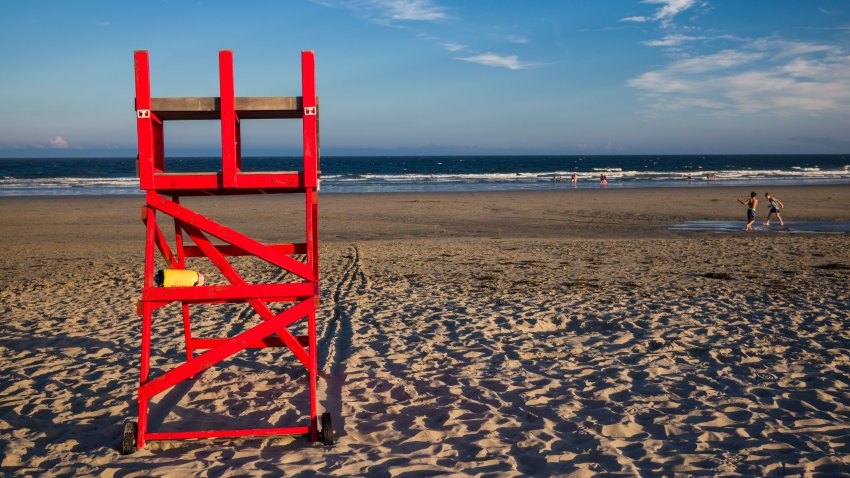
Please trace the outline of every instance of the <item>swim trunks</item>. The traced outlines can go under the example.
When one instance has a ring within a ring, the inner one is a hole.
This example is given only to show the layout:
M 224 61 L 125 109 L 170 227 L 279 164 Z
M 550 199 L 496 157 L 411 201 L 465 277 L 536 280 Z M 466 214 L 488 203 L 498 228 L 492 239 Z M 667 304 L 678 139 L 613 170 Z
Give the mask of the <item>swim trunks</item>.
M 756 211 L 754 209 L 750 208 L 748 208 L 747 213 L 747 218 L 748 222 L 751 222 L 755 220 L 755 215 Z

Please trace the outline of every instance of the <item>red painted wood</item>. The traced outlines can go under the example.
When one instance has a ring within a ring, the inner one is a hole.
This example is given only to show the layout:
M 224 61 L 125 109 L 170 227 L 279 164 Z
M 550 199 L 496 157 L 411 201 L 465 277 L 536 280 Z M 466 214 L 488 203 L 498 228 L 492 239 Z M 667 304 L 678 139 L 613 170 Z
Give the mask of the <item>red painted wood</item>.
M 306 254 L 307 248 L 307 243 L 300 243 L 296 244 L 270 244 L 266 246 L 287 255 L 298 254 Z M 248 256 L 253 254 L 251 254 L 233 245 L 215 245 L 216 249 L 224 256 Z M 186 257 L 207 257 L 198 246 L 184 246 L 184 249 Z
M 212 195 L 227 194 L 221 190 L 224 184 L 222 175 L 218 173 L 209 172 L 205 173 L 166 173 L 153 175 L 151 186 L 143 189 L 151 189 L 184 195 L 194 190 L 206 190 L 207 194 Z M 303 192 L 303 173 L 297 172 L 273 173 L 259 173 L 249 172 L 237 174 L 233 188 L 237 188 L 241 190 L 261 189 L 266 191 L 241 191 L 231 192 L 229 194 Z
M 314 51 L 302 51 L 302 76 L 303 138 L 304 172 L 304 187 L 317 188 L 318 150 L 317 125 L 318 113 L 315 78 L 315 62 Z
M 184 333 L 184 339 L 186 350 L 186 361 L 190 360 L 194 357 L 192 344 L 190 304 L 184 301 L 181 305 L 181 313 L 183 321 Z M 186 257 L 182 230 L 179 221 L 174 221 L 175 239 L 176 267 L 185 269 L 186 262 L 185 261 Z M 171 200 L 179 204 L 179 196 L 174 195 Z
M 184 301 L 192 303 L 206 303 L 210 299 L 226 300 L 224 301 L 237 300 L 245 301 L 249 299 L 287 297 L 305 298 L 313 296 L 313 287 L 311 283 L 293 283 L 291 284 L 255 284 L 233 285 L 200 286 L 188 287 L 157 287 L 143 288 L 142 295 L 142 301 Z
M 152 184 L 150 189 L 166 191 L 190 189 L 198 189 L 215 190 L 221 187 L 221 176 L 217 173 L 185 174 L 178 174 L 169 173 L 165 174 L 157 174 L 152 177 Z
M 134 56 L 135 84 L 136 95 L 135 104 L 137 119 L 138 162 L 141 188 L 146 189 L 151 187 L 153 171 L 154 140 L 153 135 L 152 120 L 150 112 L 151 106 L 151 100 L 148 51 L 135 51 Z
M 236 176 L 240 169 L 237 152 L 238 148 L 237 141 L 237 124 L 239 120 L 235 111 L 235 93 L 233 71 L 233 60 L 232 51 L 222 50 L 219 54 L 220 82 L 220 105 L 222 149 L 222 171 L 223 187 L 228 188 L 236 187 Z
M 137 311 L 142 317 L 142 333 L 137 447 L 144 447 L 147 440 L 256 436 L 309 433 L 312 440 L 318 439 L 316 313 L 319 293 L 318 214 L 317 196 L 319 160 L 318 105 L 315 87 L 315 60 L 313 52 L 302 52 L 302 109 L 297 116 L 303 127 L 304 170 L 299 172 L 241 172 L 241 122 L 236 110 L 232 52 L 219 52 L 220 76 L 219 106 L 222 137 L 222 163 L 220 172 L 192 173 L 165 172 L 164 123 L 152 110 L 148 53 L 142 50 L 134 53 L 140 188 L 147 191 L 142 218 L 146 225 L 144 285 Z M 148 400 L 245 348 L 288 347 L 309 372 L 310 425 L 303 427 L 148 433 Z M 278 194 L 283 193 L 305 193 L 305 243 L 266 245 L 180 205 L 179 197 L 187 195 Z M 191 332 L 190 303 L 216 304 L 229 302 L 248 303 L 264 321 L 232 338 L 193 338 Z M 180 302 L 186 347 L 186 362 L 149 380 L 153 312 L 176 301 Z M 186 268 L 186 257 L 207 257 L 231 284 L 175 288 L 153 287 L 157 248 L 169 267 Z M 306 281 L 280 284 L 248 284 L 227 260 L 227 256 L 255 256 L 279 267 Z M 175 248 L 173 252 L 157 221 L 156 211 L 172 216 L 175 224 Z M 307 336 L 295 336 L 287 329 L 291 324 L 307 318 Z M 273 301 L 296 302 L 284 312 L 274 313 L 265 303 Z M 306 255 L 306 263 L 293 258 L 294 253 Z M 195 246 L 184 244 L 184 233 L 195 242 Z M 226 243 L 213 245 L 207 235 Z M 207 350 L 195 357 L 194 350 Z M 171 194 L 170 201 L 159 193 Z
M 308 196 L 307 205 L 306 218 L 309 223 L 307 230 L 307 237 L 311 239 L 307 243 L 311 245 L 310 250 L 312 254 L 309 261 L 312 266 L 314 277 L 314 282 L 316 285 L 316 298 L 318 301 L 319 295 L 319 258 L 318 235 L 318 192 L 314 190 L 310 190 L 304 195 Z
M 186 302 L 181 303 L 181 311 L 183 320 L 184 332 L 184 340 L 186 347 L 186 353 L 187 361 L 191 360 L 194 356 L 193 351 L 191 329 L 191 324 L 190 305 Z
M 175 239 L 175 244 L 176 262 L 173 266 L 185 269 L 185 260 L 186 256 L 183 237 L 182 230 L 178 221 L 174 221 Z M 179 196 L 172 196 L 172 201 L 178 204 L 180 201 Z
M 203 234 L 203 233 L 193 226 L 186 226 L 187 232 L 193 240 L 204 252 L 207 256 L 216 266 L 225 277 L 229 281 L 234 284 L 244 285 L 245 281 L 223 256 L 216 250 L 212 244 Z M 303 348 L 292 335 L 288 330 L 280 330 L 276 333 L 287 345 L 296 357 L 306 366 L 308 366 L 308 358 Z M 259 300 L 249 300 L 248 302 L 260 316 L 262 320 L 270 320 L 274 317 L 274 313 L 264 304 Z M 296 284 L 302 287 L 306 285 L 310 287 L 312 294 L 312 285 L 308 283 L 303 284 Z M 310 297 L 311 293 L 302 297 Z
M 194 349 L 209 349 L 231 340 L 228 338 L 192 338 L 192 345 Z M 246 348 L 287 347 L 286 343 L 278 337 L 267 337 L 259 341 L 251 344 Z M 303 346 L 309 346 L 309 336 L 295 336 L 296 340 Z
M 203 371 L 221 361 L 246 348 L 251 344 L 273 333 L 306 316 L 312 309 L 311 301 L 307 300 L 299 303 L 274 317 L 270 320 L 263 322 L 248 330 L 243 332 L 224 343 L 199 355 L 191 360 L 141 385 L 139 390 L 140 398 L 147 400 L 182 381 Z
M 145 436 L 147 432 L 148 410 L 148 403 L 147 399 L 143 399 L 139 390 L 137 393 L 139 416 L 137 426 L 138 427 L 137 434 L 137 441 L 136 446 L 139 448 L 145 448 Z
M 155 113 L 151 112 L 153 140 L 153 174 L 162 173 L 165 169 L 164 140 L 164 124 L 156 117 Z
M 156 231 L 156 237 L 155 239 L 156 245 L 164 259 L 170 267 L 176 267 L 175 257 L 171 251 L 160 227 L 158 225 L 155 227 Z
M 148 205 L 186 223 L 194 226 L 220 239 L 238 247 L 256 256 L 280 267 L 307 280 L 312 280 L 312 271 L 307 265 L 262 244 L 255 240 L 222 225 L 154 193 L 149 193 Z
M 195 439 L 218 438 L 237 437 L 260 436 L 303 434 L 308 433 L 310 427 L 302 426 L 300 427 L 289 427 L 229 430 L 194 431 L 178 432 L 157 432 L 147 433 L 145 437 L 148 440 L 174 440 Z
M 308 318 L 309 364 L 308 368 L 309 376 L 310 412 L 310 430 L 311 440 L 315 442 L 318 438 L 317 389 L 317 374 L 318 370 L 317 361 L 316 326 L 315 306 L 310 309 Z

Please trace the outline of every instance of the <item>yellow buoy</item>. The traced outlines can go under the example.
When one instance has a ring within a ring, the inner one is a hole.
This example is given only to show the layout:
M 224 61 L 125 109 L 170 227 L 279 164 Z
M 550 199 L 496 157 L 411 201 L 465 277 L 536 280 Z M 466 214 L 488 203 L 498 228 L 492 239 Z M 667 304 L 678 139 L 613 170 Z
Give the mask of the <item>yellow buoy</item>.
M 201 273 L 190 270 L 164 269 L 158 271 L 155 278 L 157 286 L 162 287 L 186 287 L 203 285 L 204 281 L 204 277 Z

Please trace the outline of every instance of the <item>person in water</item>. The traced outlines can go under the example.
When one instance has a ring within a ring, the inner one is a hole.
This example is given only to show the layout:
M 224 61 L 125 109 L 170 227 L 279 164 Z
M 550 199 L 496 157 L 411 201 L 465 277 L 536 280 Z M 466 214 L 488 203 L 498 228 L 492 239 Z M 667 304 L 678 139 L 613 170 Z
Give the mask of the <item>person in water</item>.
M 770 208 L 764 225 L 769 227 L 770 223 L 771 215 L 775 214 L 780 223 L 780 225 L 784 225 L 783 219 L 781 218 L 780 211 L 781 208 L 784 208 L 784 204 L 772 195 L 766 191 L 765 196 L 768 202 Z
M 753 231 L 752 226 L 755 221 L 757 204 L 758 204 L 757 193 L 754 191 L 752 191 L 749 200 L 745 201 L 739 198 L 736 200 L 743 205 L 747 206 L 747 222 L 746 226 L 745 231 Z

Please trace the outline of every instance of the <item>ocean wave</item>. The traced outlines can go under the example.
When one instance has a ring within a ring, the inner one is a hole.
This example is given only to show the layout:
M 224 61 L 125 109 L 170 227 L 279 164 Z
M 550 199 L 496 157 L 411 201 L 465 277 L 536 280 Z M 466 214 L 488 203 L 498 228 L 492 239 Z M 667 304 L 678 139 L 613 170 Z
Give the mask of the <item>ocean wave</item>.
M 536 189 L 551 187 L 555 184 L 569 181 L 572 174 L 576 174 L 581 187 L 597 186 L 601 173 L 597 170 L 604 169 L 610 186 L 635 187 L 661 187 L 681 185 L 740 184 L 750 182 L 776 182 L 781 184 L 829 182 L 850 183 L 850 164 L 834 169 L 798 166 L 785 169 L 727 169 L 688 171 L 658 171 L 624 170 L 620 168 L 596 168 L 592 171 L 555 170 L 531 172 L 487 172 L 378 174 L 372 173 L 328 174 L 321 177 L 322 191 L 373 191 L 465 190 Z M 125 194 L 140 194 L 138 177 L 56 177 L 22 178 L 5 175 L 0 178 L 0 196 L 26 195 Z
M 30 188 L 39 189 L 62 188 L 116 188 L 139 187 L 139 179 L 136 177 L 89 177 L 85 178 L 71 177 L 18 178 L 9 177 L 7 176 L 0 179 L 0 188 Z
M 696 172 L 668 171 L 651 171 L 623 170 L 619 168 L 609 168 L 605 173 L 609 180 L 649 180 L 653 181 L 676 180 L 712 180 L 763 179 L 800 178 L 815 179 L 850 178 L 850 169 L 822 170 L 818 168 L 793 168 L 789 170 L 752 170 L 748 169 L 728 170 L 701 170 Z M 373 174 L 351 175 L 326 175 L 322 177 L 323 181 L 332 182 L 498 182 L 551 181 L 555 179 L 569 179 L 572 174 L 576 174 L 579 180 L 598 180 L 601 168 L 594 168 L 594 172 L 558 171 L 498 173 L 414 174 Z

